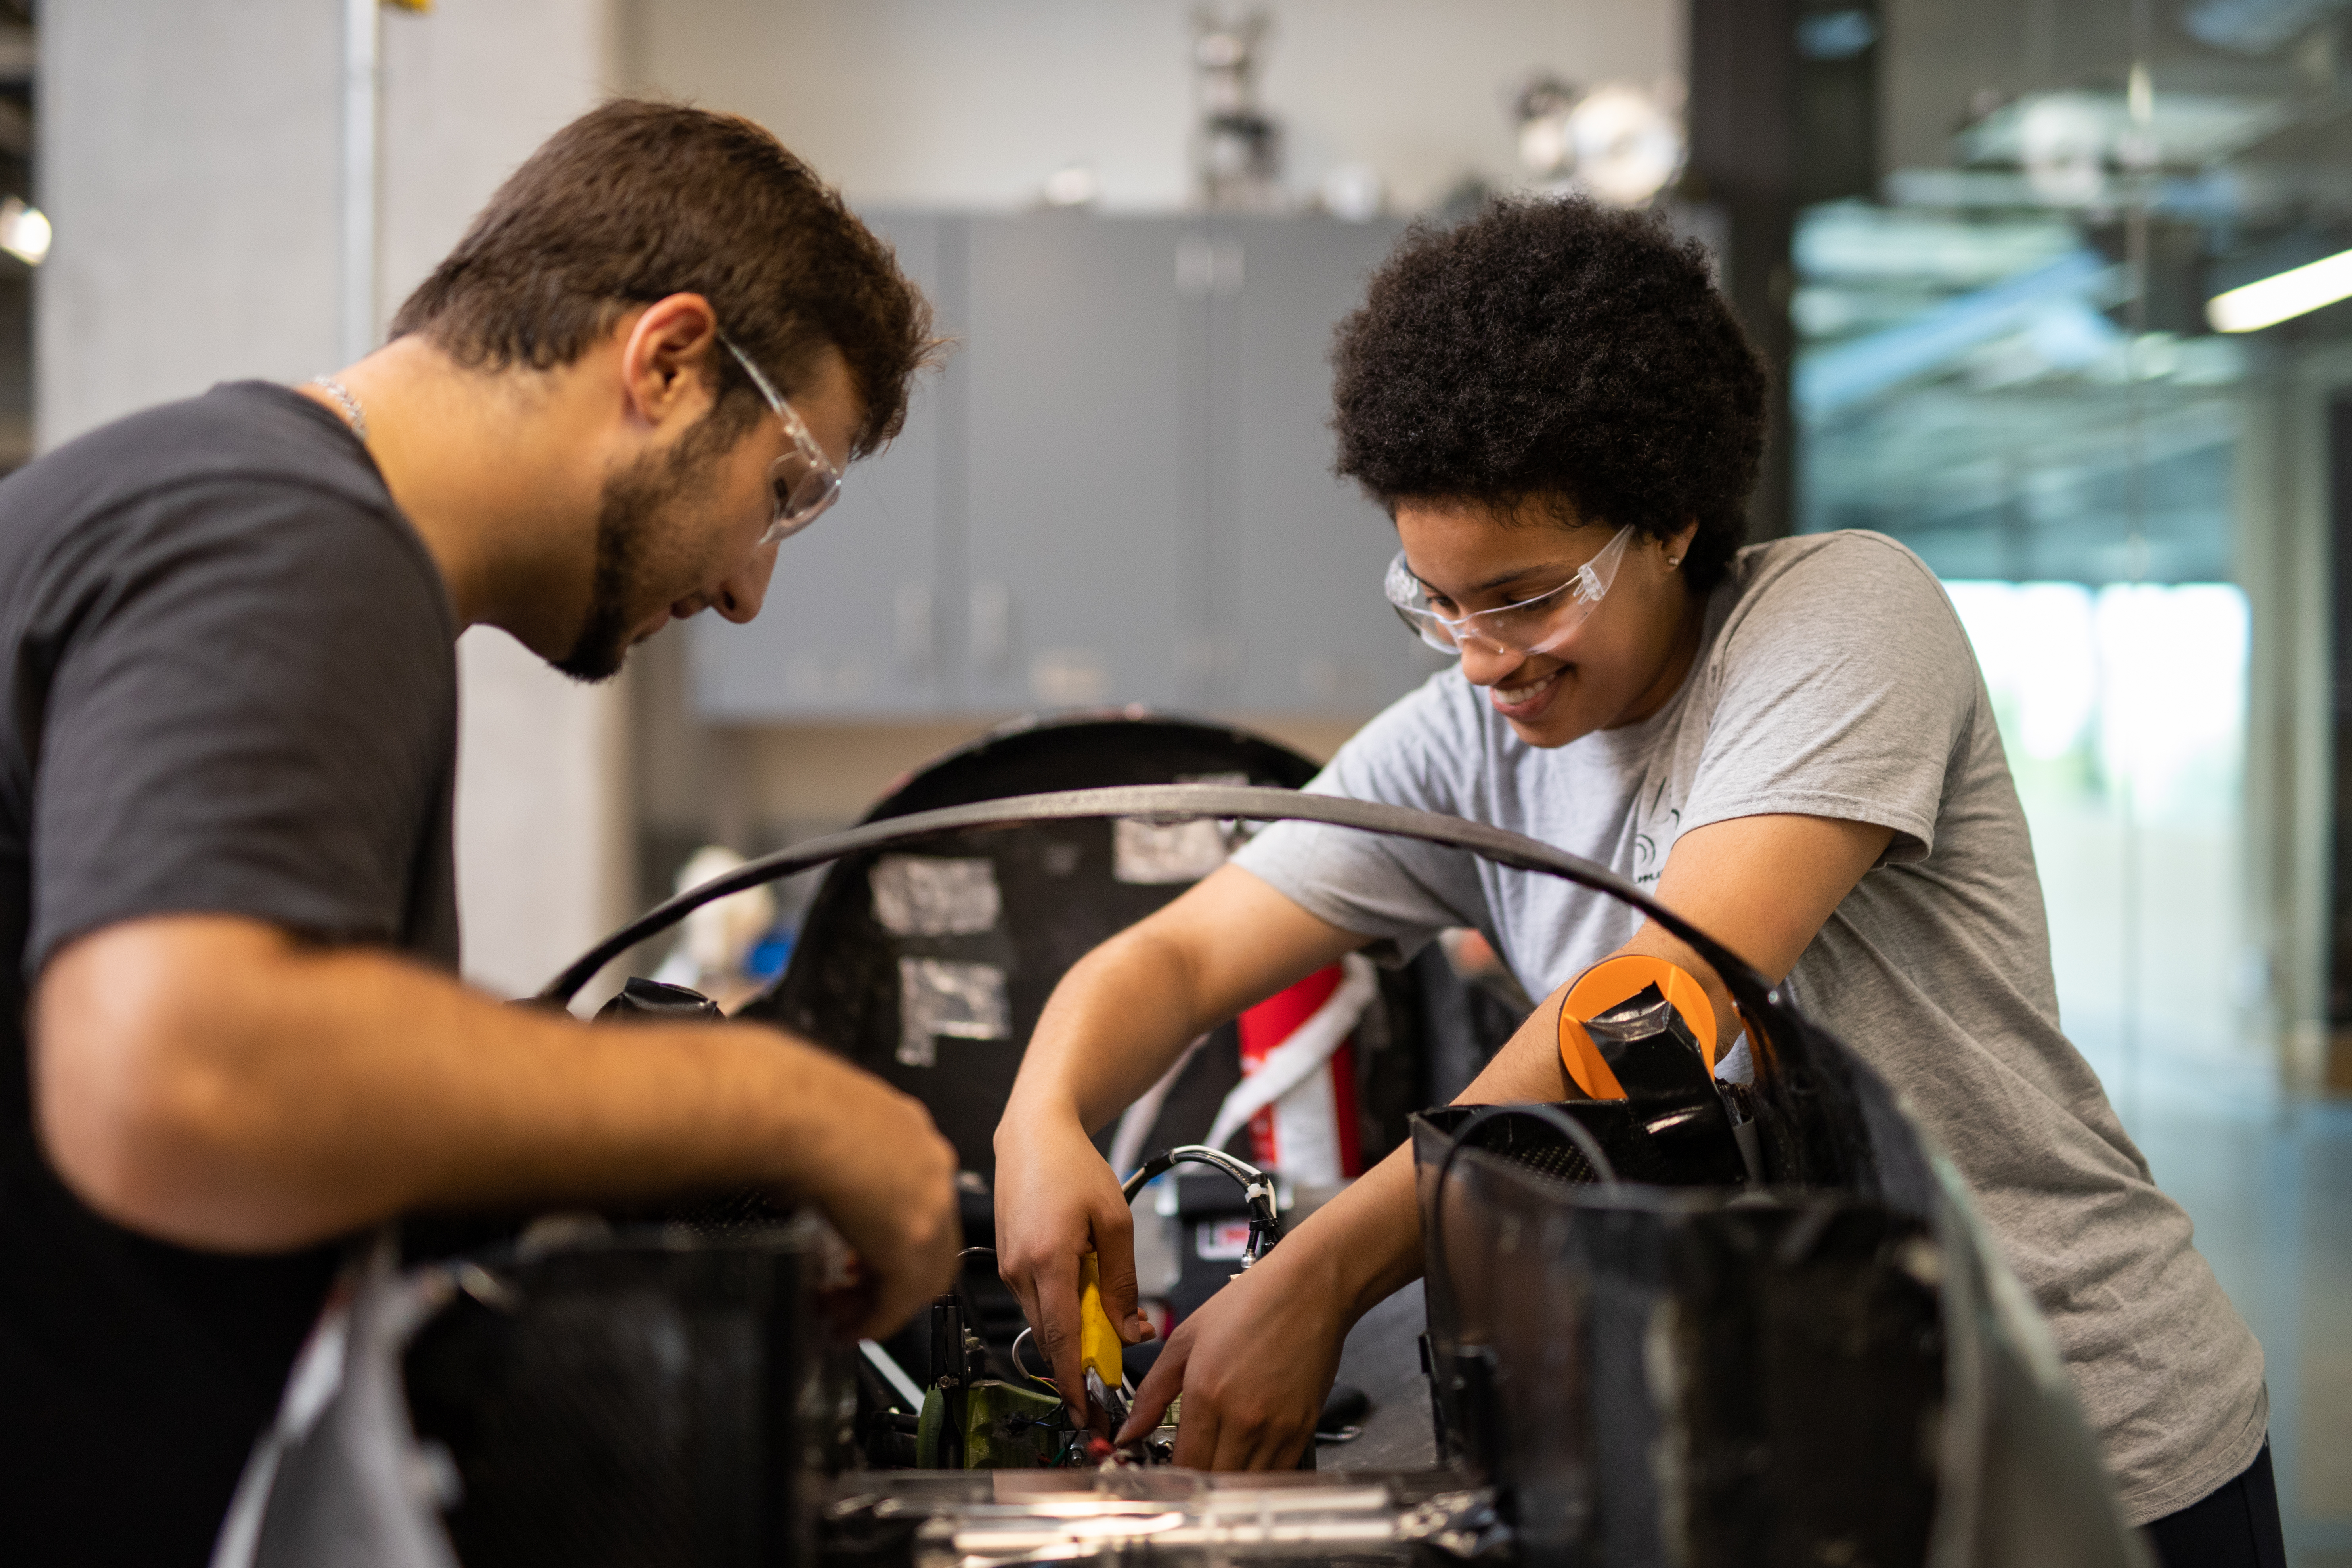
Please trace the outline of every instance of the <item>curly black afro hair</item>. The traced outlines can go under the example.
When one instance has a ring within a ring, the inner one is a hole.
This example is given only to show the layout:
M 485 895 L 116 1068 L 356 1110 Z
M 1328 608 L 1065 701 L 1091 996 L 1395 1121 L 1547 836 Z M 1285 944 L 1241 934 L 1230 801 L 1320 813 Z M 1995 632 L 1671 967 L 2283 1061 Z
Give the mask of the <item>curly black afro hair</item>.
M 1720 580 L 1746 532 L 1745 506 L 1759 468 L 1766 426 L 1766 377 L 1760 363 L 1711 277 L 1707 256 L 1697 240 L 1677 240 L 1658 216 L 1557 198 L 1499 200 L 1457 227 L 1417 224 L 1373 276 L 1364 305 L 1339 324 L 1334 350 L 1338 472 L 1357 479 L 1391 512 L 1401 500 L 1474 500 L 1509 513 L 1564 498 L 1579 516 L 1667 539 L 1695 518 L 1699 527 L 1682 566 L 1691 591 L 1702 595 Z

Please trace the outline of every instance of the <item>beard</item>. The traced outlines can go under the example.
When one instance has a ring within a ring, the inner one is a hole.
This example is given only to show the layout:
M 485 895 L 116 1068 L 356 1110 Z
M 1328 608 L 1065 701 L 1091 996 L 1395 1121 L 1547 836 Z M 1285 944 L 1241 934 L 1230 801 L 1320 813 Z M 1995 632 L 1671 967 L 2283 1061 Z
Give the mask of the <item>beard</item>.
M 631 590 L 641 575 L 647 542 L 662 512 L 667 510 L 671 493 L 654 471 L 659 465 L 648 458 L 608 479 L 600 505 L 591 601 L 580 630 L 568 652 L 552 664 L 559 671 L 583 683 L 598 683 L 614 678 L 623 667 L 636 618 L 630 605 Z
M 707 416 L 666 454 L 646 453 L 607 479 L 600 500 L 590 605 L 571 648 L 551 666 L 575 680 L 594 685 L 610 679 L 620 672 L 633 641 L 632 632 L 651 612 L 645 605 L 656 541 L 679 531 L 666 525 L 693 509 L 727 443 Z

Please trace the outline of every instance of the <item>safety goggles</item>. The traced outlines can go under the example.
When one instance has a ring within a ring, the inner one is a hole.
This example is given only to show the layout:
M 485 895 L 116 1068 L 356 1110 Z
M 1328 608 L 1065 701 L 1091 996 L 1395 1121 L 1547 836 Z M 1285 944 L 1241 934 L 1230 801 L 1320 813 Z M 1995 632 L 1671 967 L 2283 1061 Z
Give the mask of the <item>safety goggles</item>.
M 719 339 L 736 360 L 782 422 L 793 445 L 771 466 L 770 481 L 774 497 L 771 522 L 760 542 L 761 546 L 775 544 L 807 526 L 832 505 L 840 493 L 842 477 L 808 430 L 804 423 L 753 362 L 723 332 Z
M 1465 646 L 1490 652 L 1544 655 L 1566 641 L 1595 609 L 1610 588 L 1634 530 L 1629 525 L 1619 530 L 1607 543 L 1559 587 L 1522 601 L 1450 618 L 1430 607 L 1426 585 L 1412 573 L 1402 551 L 1391 563 L 1385 579 L 1386 595 L 1401 619 L 1416 630 L 1430 647 L 1458 655 Z

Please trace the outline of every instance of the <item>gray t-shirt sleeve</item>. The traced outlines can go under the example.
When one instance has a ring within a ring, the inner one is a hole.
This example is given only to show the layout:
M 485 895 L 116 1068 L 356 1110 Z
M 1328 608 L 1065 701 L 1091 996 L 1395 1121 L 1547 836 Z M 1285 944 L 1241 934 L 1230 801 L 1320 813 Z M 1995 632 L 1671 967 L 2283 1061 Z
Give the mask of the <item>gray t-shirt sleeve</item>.
M 132 528 L 105 589 L 58 627 L 56 672 L 41 725 L 33 817 L 33 899 L 24 971 L 30 980 L 65 941 L 111 923 L 163 912 L 244 914 L 320 940 L 394 942 L 453 740 L 451 627 L 445 597 L 397 521 L 297 485 L 249 483 L 190 486 Z
M 1442 930 L 1461 925 L 1493 931 L 1475 857 L 1429 845 L 1315 823 L 1271 824 L 1237 852 L 1234 860 L 1318 918 L 1342 929 L 1392 944 L 1392 953 L 1407 957 Z M 1464 728 L 1457 704 L 1448 700 L 1447 682 L 1460 682 L 1458 671 L 1448 669 L 1391 705 L 1342 746 L 1306 791 L 1475 817 L 1450 760 L 1474 755 L 1482 740 Z
M 1682 813 L 1680 831 L 1749 815 L 1801 814 L 1885 826 L 1896 834 L 1883 861 L 1906 864 L 1929 855 L 1953 753 L 1975 721 L 1981 686 L 1971 648 L 1948 599 L 1917 559 L 1885 540 L 1842 533 L 1780 565 L 1742 596 L 1710 652 L 1708 678 L 1717 684 L 1703 754 Z

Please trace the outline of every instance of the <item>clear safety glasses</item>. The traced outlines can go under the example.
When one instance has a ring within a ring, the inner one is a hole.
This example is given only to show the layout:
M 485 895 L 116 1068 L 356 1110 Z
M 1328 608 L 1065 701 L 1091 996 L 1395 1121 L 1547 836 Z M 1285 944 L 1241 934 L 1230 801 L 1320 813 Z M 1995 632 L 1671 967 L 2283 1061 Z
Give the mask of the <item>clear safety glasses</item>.
M 793 446 L 771 466 L 770 479 L 774 499 L 771 522 L 760 542 L 761 546 L 775 544 L 807 526 L 832 505 L 841 492 L 842 478 L 808 430 L 804 423 L 756 365 L 730 339 L 721 332 L 719 339 L 737 361 L 782 423 Z
M 1589 561 L 1558 588 L 1522 601 L 1449 618 L 1430 606 L 1426 585 L 1412 573 L 1402 551 L 1391 563 L 1385 580 L 1386 595 L 1401 619 L 1414 628 L 1431 647 L 1458 655 L 1465 645 L 1484 651 L 1533 655 L 1549 653 L 1566 640 L 1595 609 L 1610 588 L 1634 530 L 1624 526 Z

